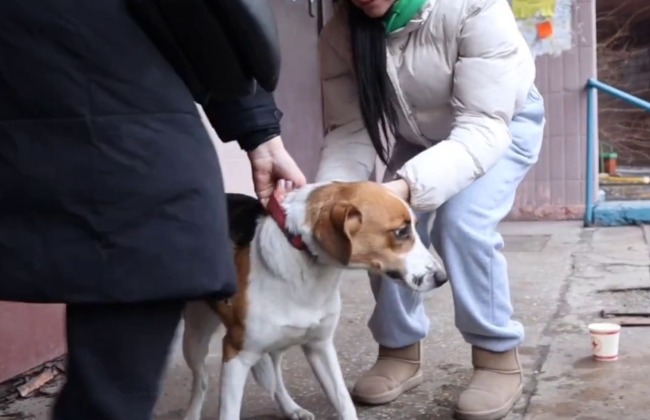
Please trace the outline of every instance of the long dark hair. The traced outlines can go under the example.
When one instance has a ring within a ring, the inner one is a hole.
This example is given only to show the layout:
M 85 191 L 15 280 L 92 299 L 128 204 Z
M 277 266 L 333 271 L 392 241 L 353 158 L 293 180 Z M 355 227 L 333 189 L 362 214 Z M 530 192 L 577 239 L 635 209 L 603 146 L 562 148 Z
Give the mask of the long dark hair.
M 395 107 L 396 99 L 387 71 L 387 58 L 385 26 L 380 18 L 371 18 L 348 0 L 348 20 L 351 42 L 351 47 L 363 121 L 372 143 L 379 157 L 384 164 L 389 166 L 390 149 L 389 144 L 389 135 L 395 135 L 398 121 L 397 112 Z M 384 135 L 386 141 L 382 141 L 381 131 Z

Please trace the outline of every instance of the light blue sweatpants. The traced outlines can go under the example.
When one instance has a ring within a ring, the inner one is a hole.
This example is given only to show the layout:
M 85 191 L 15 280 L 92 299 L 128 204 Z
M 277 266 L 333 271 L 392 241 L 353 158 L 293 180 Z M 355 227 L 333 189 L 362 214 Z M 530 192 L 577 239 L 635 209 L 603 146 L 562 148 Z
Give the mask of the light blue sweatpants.
M 510 211 L 514 203 L 516 189 L 533 164 L 537 161 L 541 147 L 545 121 L 543 100 L 537 89 L 533 89 L 523 110 L 514 117 L 510 125 L 513 143 L 497 164 L 482 177 L 450 199 L 436 211 L 432 232 L 427 232 L 431 214 L 420 214 L 419 233 L 425 245 L 432 243 L 444 262 L 453 292 L 456 326 L 469 344 L 494 352 L 508 351 L 518 346 L 524 339 L 524 327 L 512 318 L 513 308 L 511 302 L 506 260 L 501 251 L 504 244 L 502 236 L 496 231 L 497 225 Z M 377 304 L 368 324 L 375 339 L 381 345 L 392 349 L 410 345 L 423 339 L 428 333 L 430 322 L 424 311 L 424 302 L 409 290 L 388 278 L 377 277 L 370 280 Z M 392 160 L 398 165 L 423 150 L 401 140 L 395 146 Z M 386 179 L 393 178 L 388 173 Z

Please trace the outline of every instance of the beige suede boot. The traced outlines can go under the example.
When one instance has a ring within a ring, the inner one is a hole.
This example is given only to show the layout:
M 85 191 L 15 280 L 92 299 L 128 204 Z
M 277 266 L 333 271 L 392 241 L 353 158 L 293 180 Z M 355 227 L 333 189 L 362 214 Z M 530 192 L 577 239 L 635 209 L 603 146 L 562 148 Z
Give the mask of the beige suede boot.
M 460 395 L 455 414 L 455 419 L 468 420 L 496 420 L 501 419 L 507 415 L 522 395 L 523 387 L 523 375 L 517 349 L 502 353 L 495 353 L 472 347 L 472 358 L 474 369 L 474 373 L 469 385 Z
M 419 342 L 410 346 L 396 349 L 391 349 L 380 346 L 378 358 L 374 366 L 358 380 L 351 394 L 354 401 L 361 404 L 374 405 L 386 404 L 394 400 L 407 391 L 421 384 L 423 380 L 421 367 L 422 357 L 422 346 Z

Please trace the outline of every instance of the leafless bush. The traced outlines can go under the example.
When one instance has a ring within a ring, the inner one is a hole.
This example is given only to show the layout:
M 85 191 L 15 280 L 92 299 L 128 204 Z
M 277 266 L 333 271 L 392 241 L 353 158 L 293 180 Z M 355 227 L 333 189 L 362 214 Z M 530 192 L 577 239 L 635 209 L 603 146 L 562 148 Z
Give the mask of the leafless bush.
M 597 14 L 597 49 L 598 77 L 601 81 L 650 102 L 650 5 L 638 7 L 640 3 L 634 2 L 637 7 L 625 7 L 627 2 L 621 2 L 620 6 L 606 10 L 599 10 Z M 650 113 L 625 103 L 604 93 L 599 93 L 599 137 L 602 142 L 609 143 L 618 152 L 620 164 L 650 165 Z

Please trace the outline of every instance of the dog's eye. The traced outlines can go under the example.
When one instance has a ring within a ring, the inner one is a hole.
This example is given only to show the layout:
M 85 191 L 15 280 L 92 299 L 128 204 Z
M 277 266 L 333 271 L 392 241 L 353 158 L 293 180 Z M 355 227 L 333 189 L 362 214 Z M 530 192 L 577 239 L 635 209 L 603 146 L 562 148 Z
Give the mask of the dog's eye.
M 407 225 L 403 227 L 392 232 L 397 240 L 405 240 L 410 238 L 411 234 L 411 225 Z

